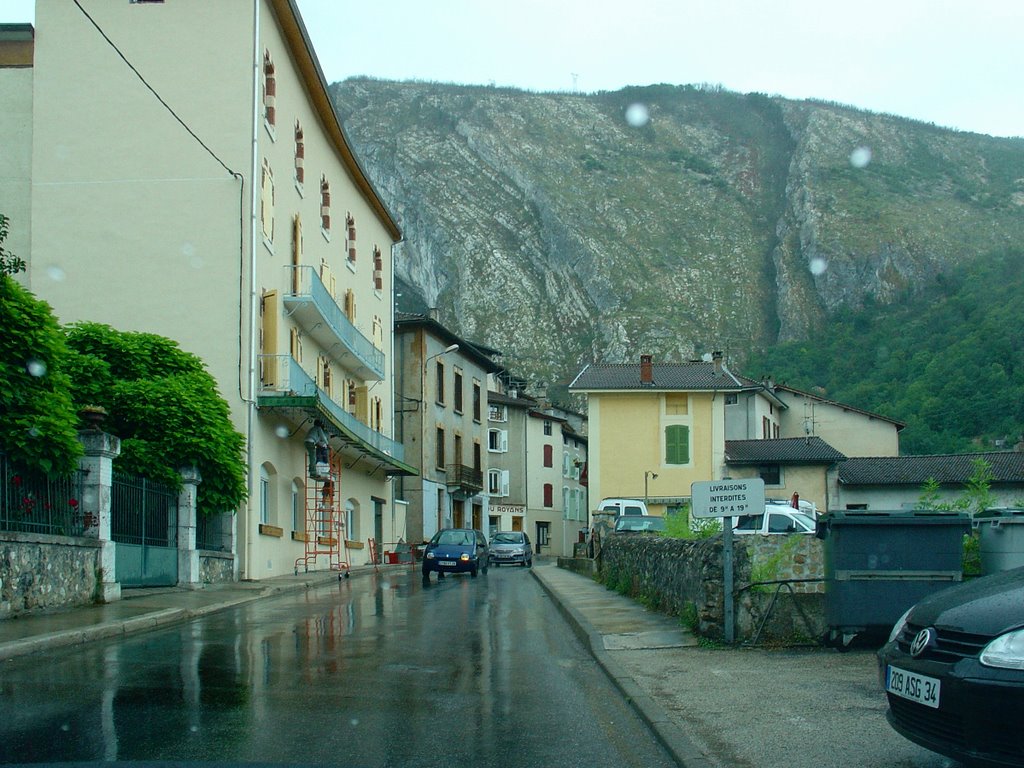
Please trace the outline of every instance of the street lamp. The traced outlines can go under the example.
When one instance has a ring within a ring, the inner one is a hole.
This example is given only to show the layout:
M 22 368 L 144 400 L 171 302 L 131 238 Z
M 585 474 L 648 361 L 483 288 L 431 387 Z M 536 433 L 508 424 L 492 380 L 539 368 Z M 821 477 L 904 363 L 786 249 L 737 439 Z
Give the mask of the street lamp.
M 651 471 L 645 471 L 644 476 L 644 498 L 645 508 L 648 504 L 648 477 L 652 480 L 657 479 L 658 474 Z

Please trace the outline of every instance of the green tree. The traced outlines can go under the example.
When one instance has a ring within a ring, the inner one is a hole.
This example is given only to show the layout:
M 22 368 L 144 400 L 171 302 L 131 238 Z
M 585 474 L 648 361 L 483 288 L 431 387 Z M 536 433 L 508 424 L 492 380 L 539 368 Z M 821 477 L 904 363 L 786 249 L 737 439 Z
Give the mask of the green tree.
M 12 275 L 25 270 L 26 266 L 24 261 L 9 251 L 5 249 L 3 245 L 9 233 L 9 219 L 4 215 L 0 213 L 0 275 Z
M 0 449 L 19 470 L 44 474 L 65 474 L 74 470 L 83 449 L 77 439 L 78 418 L 68 387 L 69 381 L 63 369 L 67 354 L 64 338 L 49 305 L 35 297 L 6 274 L 0 274 L 0 419 Z M 0 244 L 5 233 L 0 233 Z
M 232 427 L 226 401 L 219 394 L 215 382 L 199 358 L 181 349 L 175 341 L 153 334 L 119 331 L 99 323 L 78 323 L 64 329 L 71 354 L 68 366 L 72 393 L 78 403 L 103 406 L 110 416 L 106 428 L 122 438 L 122 453 L 116 461 L 117 469 L 139 473 L 174 487 L 180 487 L 180 467 L 194 465 L 201 471 L 202 481 L 198 489 L 198 506 L 205 515 L 234 510 L 246 496 L 246 474 L 242 451 L 245 438 Z

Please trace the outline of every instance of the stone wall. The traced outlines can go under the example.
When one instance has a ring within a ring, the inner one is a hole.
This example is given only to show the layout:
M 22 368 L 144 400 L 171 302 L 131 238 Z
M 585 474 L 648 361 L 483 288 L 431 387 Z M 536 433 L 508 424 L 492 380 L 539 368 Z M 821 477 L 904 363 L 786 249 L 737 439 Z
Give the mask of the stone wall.
M 199 581 L 204 584 L 225 583 L 234 581 L 234 556 L 228 553 L 199 550 Z
M 724 639 L 724 598 L 721 536 L 698 540 L 675 539 L 658 536 L 611 536 L 606 539 L 601 553 L 600 578 L 608 587 L 639 599 L 652 608 L 680 617 L 697 635 L 715 640 Z M 778 585 L 758 585 L 751 582 L 822 578 L 823 574 L 821 541 L 811 536 L 745 536 L 734 538 L 735 637 L 738 641 L 751 640 L 768 614 L 758 637 L 758 642 L 784 642 L 818 637 L 825 631 L 823 582 L 792 584 L 801 591 L 794 597 L 784 585 L 776 596 Z
M 100 582 L 101 542 L 94 539 L 38 534 L 0 532 L 0 619 L 6 619 L 33 610 L 63 608 L 95 603 Z

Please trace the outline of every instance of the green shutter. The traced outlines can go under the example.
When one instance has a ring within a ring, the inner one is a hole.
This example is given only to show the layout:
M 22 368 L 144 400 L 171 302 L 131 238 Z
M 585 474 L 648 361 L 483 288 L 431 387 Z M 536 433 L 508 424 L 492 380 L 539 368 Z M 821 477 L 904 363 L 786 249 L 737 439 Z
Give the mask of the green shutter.
M 666 428 L 665 432 L 666 442 L 666 448 L 665 452 L 667 464 L 684 465 L 689 463 L 689 427 L 681 425 L 673 425 Z

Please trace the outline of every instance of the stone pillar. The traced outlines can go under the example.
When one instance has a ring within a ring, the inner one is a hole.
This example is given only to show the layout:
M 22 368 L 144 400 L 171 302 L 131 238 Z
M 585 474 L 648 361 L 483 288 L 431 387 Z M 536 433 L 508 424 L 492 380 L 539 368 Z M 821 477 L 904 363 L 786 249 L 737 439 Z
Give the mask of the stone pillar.
M 187 467 L 180 470 L 183 484 L 178 500 L 177 529 L 178 555 L 178 585 L 195 588 L 200 586 L 199 555 L 196 544 L 197 504 L 197 488 L 201 480 L 201 475 L 197 467 Z
M 121 596 L 121 586 L 115 579 L 115 545 L 111 538 L 111 526 L 112 462 L 120 453 L 120 438 L 96 429 L 85 429 L 78 432 L 78 438 L 84 448 L 84 455 L 79 461 L 79 465 L 84 474 L 82 498 L 80 502 L 85 522 L 84 536 L 97 539 L 102 543 L 100 558 L 100 583 L 97 590 L 97 601 L 105 603 L 119 600 Z

